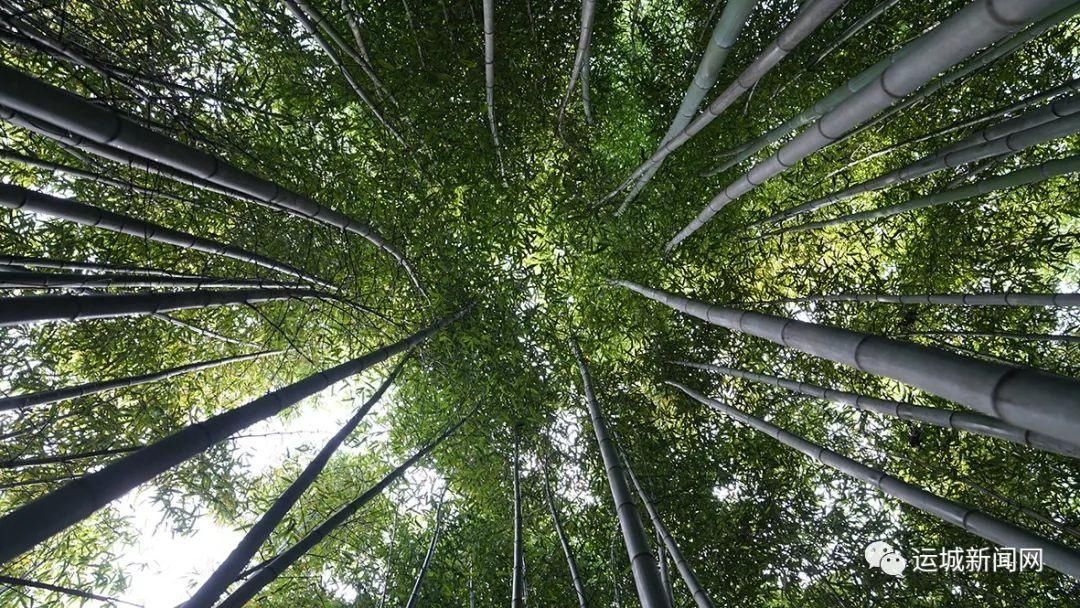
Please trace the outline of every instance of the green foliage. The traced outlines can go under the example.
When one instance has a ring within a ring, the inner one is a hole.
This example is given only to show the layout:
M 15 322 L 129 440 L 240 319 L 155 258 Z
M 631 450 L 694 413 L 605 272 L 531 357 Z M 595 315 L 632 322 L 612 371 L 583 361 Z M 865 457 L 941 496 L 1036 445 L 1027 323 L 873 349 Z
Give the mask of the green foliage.
M 778 125 L 966 3 L 901 2 L 807 73 L 802 68 L 876 1 L 853 0 L 725 114 L 670 158 L 623 218 L 595 204 L 651 152 L 666 130 L 715 21 L 714 3 L 648 2 L 598 3 L 591 53 L 593 126 L 572 97 L 563 141 L 557 134 L 557 109 L 571 71 L 579 24 L 579 3 L 496 2 L 496 104 L 506 177 L 501 179 L 486 120 L 479 1 L 409 2 L 415 29 L 397 0 L 345 0 L 357 11 L 374 70 L 398 102 L 378 96 L 358 68 L 353 73 L 408 143 L 398 146 L 281 3 L 270 0 L 82 0 L 60 3 L 3 2 L 67 49 L 113 73 L 110 77 L 51 55 L 4 27 L 3 62 L 111 106 L 168 134 L 375 226 L 415 264 L 431 300 L 422 299 L 392 259 L 357 237 L 87 156 L 5 123 L 0 126 L 3 147 L 192 199 L 186 204 L 3 162 L 3 179 L 246 248 L 310 271 L 385 318 L 327 301 L 293 301 L 175 313 L 176 319 L 283 354 L 0 417 L 0 460 L 141 445 L 402 336 L 470 302 L 475 310 L 422 348 L 399 381 L 262 549 L 260 561 L 284 549 L 469 410 L 478 413 L 407 477 L 267 588 L 257 606 L 404 606 L 430 537 L 439 486 L 449 486 L 443 533 L 422 590 L 423 606 L 502 606 L 511 594 L 512 429 L 521 424 L 527 605 L 574 606 L 573 589 L 544 499 L 542 473 L 549 470 L 564 523 L 593 606 L 634 605 L 633 586 L 568 340 L 576 334 L 588 359 L 608 423 L 717 606 L 1062 606 L 1077 584 L 1058 573 L 912 574 L 897 580 L 865 567 L 863 547 L 881 537 L 904 547 L 981 547 L 988 543 L 889 499 L 677 394 L 662 383 L 671 377 L 889 473 L 1080 549 L 1080 469 L 1073 460 L 929 426 L 913 446 L 911 423 L 873 417 L 743 381 L 712 377 L 668 363 L 677 359 L 707 361 L 930 406 L 954 407 L 931 396 L 683 317 L 607 284 L 608 278 L 634 280 L 694 297 L 886 335 L 922 331 L 1076 333 L 1080 325 L 1075 309 L 969 308 L 843 303 L 755 305 L 785 297 L 845 292 L 886 293 L 1075 292 L 1080 282 L 1080 182 L 1067 176 L 989 197 L 916 211 L 873 224 L 851 224 L 764 240 L 747 223 L 907 164 L 966 134 L 942 136 L 832 173 L 853 159 L 1067 81 L 1080 69 L 1076 19 L 880 125 L 817 154 L 738 201 L 666 259 L 660 247 L 749 163 L 704 180 L 697 175 L 720 161 L 717 155 Z M 36 325 L 5 330 L 0 388 L 12 394 L 140 373 L 253 350 L 154 317 Z M 249 466 L 253 439 L 239 436 L 153 481 L 149 489 L 170 527 L 185 535 L 207 520 L 245 530 L 319 448 L 306 440 L 265 471 Z M 282 278 L 242 263 L 11 211 L 0 212 L 0 253 L 149 267 L 225 277 Z M 107 509 L 8 565 L 3 573 L 120 597 L 139 571 L 125 563 L 135 530 L 117 509 Z M 1080 351 L 1075 344 L 954 337 L 940 339 L 943 348 L 1078 376 Z M 101 458 L 0 470 L 0 512 L 5 513 L 106 462 Z M 727 61 L 713 93 L 721 91 L 793 18 L 795 1 L 760 2 Z M 813 219 L 882 206 L 940 190 L 956 176 L 945 172 L 829 207 Z M 987 168 L 991 176 L 1078 152 L 1074 135 L 1012 156 Z M 46 591 L 0 587 L 0 605 L 80 605 Z M 347 384 L 345 403 L 360 405 L 386 367 Z M 312 0 L 347 41 L 353 41 L 340 2 Z M 282 414 L 292 421 L 314 406 L 306 401 Z M 676 578 L 676 605 L 692 605 Z

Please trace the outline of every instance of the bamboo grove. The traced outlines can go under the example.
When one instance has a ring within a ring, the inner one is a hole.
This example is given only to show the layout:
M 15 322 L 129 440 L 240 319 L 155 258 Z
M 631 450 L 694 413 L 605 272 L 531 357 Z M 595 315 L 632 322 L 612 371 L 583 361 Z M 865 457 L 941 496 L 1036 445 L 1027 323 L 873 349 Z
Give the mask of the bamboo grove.
M 367 0 L 0 0 L 0 606 L 340 607 L 505 606 L 631 607 L 1066 606 L 1080 602 L 1080 2 L 1073 0 L 717 0 L 713 1 Z M 876 540 L 907 558 L 903 576 L 866 562 Z M 1012 549 L 1037 550 L 1041 561 L 1011 568 L 995 556 Z M 915 558 L 955 549 L 966 558 L 931 571 Z

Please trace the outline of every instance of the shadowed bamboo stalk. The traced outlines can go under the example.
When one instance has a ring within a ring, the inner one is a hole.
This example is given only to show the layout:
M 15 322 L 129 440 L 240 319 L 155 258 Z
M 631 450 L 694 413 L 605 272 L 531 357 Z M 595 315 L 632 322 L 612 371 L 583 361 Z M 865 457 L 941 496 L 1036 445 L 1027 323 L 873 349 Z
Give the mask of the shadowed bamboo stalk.
M 659 163 L 663 162 L 669 155 L 702 130 L 746 92 L 750 90 L 778 63 L 789 54 L 835 12 L 847 0 L 818 0 L 808 4 L 804 3 L 793 21 L 757 57 L 740 75 L 689 124 L 658 149 L 621 184 L 597 204 L 605 202 L 626 188 Z
M 68 587 L 56 585 L 5 575 L 0 575 L 0 584 L 21 587 L 33 588 L 76 597 L 86 600 L 93 600 L 103 602 L 107 604 L 120 604 L 142 608 L 142 605 L 106 596 L 96 594 Z
M 421 587 L 435 553 L 436 547 L 439 539 L 443 521 L 442 514 L 445 502 L 445 498 L 440 498 L 436 511 L 434 530 L 426 553 L 420 569 L 407 602 L 404 608 L 414 608 L 418 605 Z
M 1028 96 L 1016 102 L 997 107 L 975 117 L 962 119 L 935 130 L 874 151 L 852 160 L 827 174 L 822 181 L 825 181 L 858 165 L 873 159 L 911 145 L 917 144 L 970 127 L 982 125 L 1007 116 L 1063 94 L 1080 92 L 1080 79 L 1075 79 L 1064 84 L 1045 91 Z M 756 223 L 765 223 L 761 221 Z
M 814 58 L 807 67 L 807 70 L 811 70 L 838 48 L 873 22 L 898 2 L 900 0 L 882 0 L 845 30 L 828 46 L 817 55 Z
M 305 0 L 293 0 L 295 4 L 303 13 L 314 24 L 347 55 L 355 62 L 372 82 L 378 92 L 396 106 L 398 102 L 386 88 L 374 72 L 371 62 L 354 16 L 350 10 L 345 10 L 349 25 L 357 45 L 358 49 L 355 49 L 345 41 L 343 37 L 318 9 Z M 342 0 L 344 9 L 346 0 Z M 357 50 L 361 51 L 359 56 Z
M 882 294 L 845 294 L 823 295 L 781 299 L 758 303 L 765 304 L 836 302 L 881 303 L 929 305 L 972 306 L 1037 306 L 1080 307 L 1080 294 L 1055 293 L 1051 294 L 991 293 L 987 294 L 922 294 L 904 295 Z
M 199 275 L 142 267 L 132 267 L 100 262 L 73 261 L 27 256 L 0 255 L 0 266 L 13 267 L 30 267 L 74 271 L 84 271 L 119 274 L 158 276 L 167 277 L 184 277 L 191 278 L 201 276 Z M 93 275 L 83 275 L 93 279 Z
M 291 299 L 334 299 L 334 295 L 314 290 L 280 289 L 245 289 L 243 290 L 166 292 L 117 295 L 58 295 L 24 296 L 0 298 L 0 327 L 51 321 L 72 321 L 150 315 L 177 310 L 198 309 L 240 304 L 245 305 Z
M 871 374 L 891 378 L 1020 427 L 1045 434 L 1072 443 L 1080 435 L 1080 381 L 1030 369 L 983 361 L 912 343 L 774 316 L 709 305 L 674 294 L 616 280 L 616 284 L 684 313 L 728 329 L 745 333 Z
M 628 461 L 623 454 L 627 474 L 649 515 L 654 527 L 664 546 L 674 562 L 695 603 L 698 608 L 715 608 L 709 595 L 701 585 L 692 569 L 684 557 L 675 540 L 667 529 L 649 495 L 645 492 Z
M 36 466 L 52 464 L 67 464 L 75 461 L 120 454 L 130 453 L 140 449 L 144 446 L 129 446 L 131 447 L 109 448 L 71 454 L 57 455 L 14 459 L 0 462 L 0 469 L 11 469 L 29 466 Z
M 861 411 L 871 411 L 881 415 L 1002 439 L 1016 444 L 1075 458 L 1080 458 L 1080 448 L 1074 443 L 1069 443 L 1009 424 L 993 417 L 961 411 L 926 407 L 904 402 L 875 398 L 851 392 L 836 390 L 806 383 L 709 364 L 675 361 L 676 364 L 735 377 L 781 388 L 803 395 L 853 407 Z
M 74 200 L 60 198 L 8 184 L 0 184 L 0 207 L 57 218 L 84 226 L 107 230 L 178 247 L 226 257 L 273 270 L 326 287 L 327 283 L 292 266 L 246 250 L 99 208 Z
M 148 188 L 81 169 L 25 155 L 9 150 L 0 150 L 0 159 L 18 163 L 51 172 L 64 174 L 109 186 L 122 190 L 175 201 L 187 204 L 195 204 L 194 201 L 164 191 Z
M 267 585 L 272 582 L 288 568 L 341 526 L 350 520 L 356 512 L 402 475 L 418 461 L 429 453 L 459 428 L 471 414 L 470 413 L 445 431 L 437 438 L 425 446 L 360 496 L 340 508 L 332 515 L 297 542 L 252 573 L 250 577 L 238 588 L 219 603 L 216 608 L 239 608 L 245 605 Z
M 939 519 L 1001 546 L 1037 548 L 1042 550 L 1043 563 L 1057 571 L 1080 579 L 1080 552 L 959 503 L 946 499 L 804 439 L 770 423 L 703 395 L 676 382 L 668 381 L 666 383 L 682 391 L 695 400 L 742 423 L 786 445 L 839 472 L 874 486 L 886 494 Z
M 488 120 L 496 155 L 500 176 L 505 176 L 497 125 L 494 102 L 495 64 L 494 17 L 494 0 L 482 0 L 484 40 L 485 85 Z
M 894 334 L 895 337 L 937 336 L 946 337 L 970 337 L 993 338 L 1019 340 L 1076 343 L 1080 343 L 1080 336 L 1067 334 L 1049 334 L 1027 333 L 997 332 L 951 331 L 920 331 L 898 334 Z
M 94 275 L 80 274 L 10 271 L 0 275 L 0 289 L 97 289 L 113 287 L 134 288 L 159 288 L 190 287 L 196 289 L 231 288 L 235 289 L 250 288 L 302 288 L 301 284 L 290 284 L 260 279 L 236 279 L 201 276 L 177 277 L 152 277 L 127 274 L 100 274 Z
M 729 0 L 726 4 L 723 12 L 714 29 L 709 43 L 698 66 L 690 85 L 685 92 L 680 105 L 673 120 L 659 145 L 660 149 L 684 129 L 694 118 L 702 102 L 715 83 L 730 51 L 758 0 Z M 661 159 L 640 177 L 616 212 L 620 216 L 629 204 L 648 183 L 659 169 L 663 161 Z
M 519 430 L 515 428 L 514 433 L 512 461 L 513 521 L 513 539 L 511 601 L 512 608 L 523 608 L 525 604 L 524 596 L 525 592 L 523 538 L 523 529 L 520 478 Z
M 130 387 L 162 380 L 184 374 L 191 373 L 228 364 L 251 360 L 283 353 L 285 351 L 266 351 L 199 362 L 175 367 L 157 372 L 110 380 L 88 383 L 76 386 L 0 398 L 0 411 L 49 404 L 117 389 Z
M 545 499 L 563 552 L 566 559 L 570 576 L 579 608 L 588 608 L 585 590 L 569 540 L 562 526 L 562 522 L 556 506 L 545 466 L 542 471 Z
M 23 506 L 0 518 L 0 536 L 6 540 L 0 547 L 0 565 L 84 519 L 104 506 L 139 485 L 203 452 L 241 430 L 277 414 L 305 398 L 423 342 L 466 313 L 469 309 L 464 309 L 402 340 L 341 364 L 269 393 L 246 404 L 180 430 L 132 454 L 117 460 L 99 471 L 89 474 Z
M 169 315 L 157 313 L 159 314 L 151 314 L 150 317 L 161 320 L 201 336 L 233 344 L 258 348 L 262 346 L 254 342 L 237 339 L 205 328 Z
M 588 57 L 596 5 L 596 0 L 582 0 L 581 20 L 578 43 L 569 83 L 558 110 L 558 132 L 562 134 L 566 109 L 570 98 Z M 583 89 L 584 96 L 584 83 L 582 83 Z
M 326 443 L 291 484 L 274 501 L 252 526 L 224 560 L 184 604 L 181 608 L 210 608 L 233 581 L 309 487 L 313 484 L 337 450 L 359 425 L 370 410 L 382 397 L 397 376 L 408 359 L 407 354 L 399 362 L 374 393 Z
M 353 76 L 333 46 L 321 34 L 318 27 L 294 0 L 281 0 L 287 9 L 302 27 L 316 42 L 345 80 L 382 127 L 386 129 L 396 141 L 404 146 L 404 141 L 399 133 L 389 123 Z
M 847 214 L 836 218 L 797 225 L 764 234 L 761 238 L 776 236 L 781 234 L 803 232 L 855 222 L 888 218 L 902 213 L 969 199 L 997 191 L 1010 189 L 1074 173 L 1080 171 L 1080 155 L 1050 161 L 1034 166 L 1014 171 L 1001 176 L 987 178 L 973 184 L 939 192 L 907 201 L 862 212 Z
M 644 527 L 627 485 L 613 440 L 609 436 L 608 431 L 593 390 L 591 378 L 583 356 L 575 340 L 571 340 L 571 346 L 581 375 L 583 389 L 597 442 L 604 466 L 627 552 L 639 600 L 643 608 L 671 608 L 661 583 L 657 563 L 650 547 Z
M 861 194 L 901 184 L 941 171 L 988 159 L 1014 154 L 1027 148 L 1070 135 L 1080 129 L 1080 96 L 1071 96 L 1000 124 L 980 130 L 964 139 L 905 166 L 773 215 L 758 223 L 763 224 L 778 222 L 803 214 L 813 212 Z
M 1009 3 L 1002 0 L 974 0 L 936 28 L 916 39 L 897 61 L 889 66 L 870 83 L 851 95 L 767 159 L 759 163 L 716 195 L 698 215 L 666 244 L 664 249 L 669 252 L 713 218 L 722 208 L 821 149 L 837 141 L 861 124 L 913 92 L 937 75 L 983 47 L 995 42 L 1020 29 L 1025 22 L 1059 5 L 1061 0 L 1032 0 L 1021 3 Z
M 3 65 L 0 65 L 0 79 L 8 84 L 0 89 L 0 105 L 66 131 L 100 146 L 120 149 L 126 153 L 147 159 L 234 192 L 242 193 L 244 200 L 251 200 L 305 219 L 360 235 L 392 257 L 404 268 L 418 289 L 423 291 L 408 260 L 367 224 L 320 205 L 301 195 L 238 168 L 217 157 L 165 136 L 132 121 L 109 109 Z M 0 118 L 11 119 L 11 111 L 0 112 Z
M 351 5 L 349 0 L 341 0 L 341 7 L 354 40 L 356 44 L 356 49 L 366 63 L 370 64 L 371 60 L 369 53 L 360 28 L 360 21 L 355 8 Z M 346 53 L 351 55 L 348 50 Z

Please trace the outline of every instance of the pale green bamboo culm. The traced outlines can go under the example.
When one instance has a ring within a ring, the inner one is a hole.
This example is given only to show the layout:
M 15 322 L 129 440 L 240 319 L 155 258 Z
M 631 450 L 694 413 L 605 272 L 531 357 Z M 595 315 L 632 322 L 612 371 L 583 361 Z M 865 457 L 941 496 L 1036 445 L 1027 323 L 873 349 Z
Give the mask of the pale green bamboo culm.
M 664 160 L 677 149 L 707 126 L 745 93 L 753 88 L 763 77 L 844 4 L 847 0 L 817 0 L 802 5 L 794 20 L 770 43 L 742 73 L 689 124 L 665 143 L 648 159 L 640 165 L 617 187 L 594 206 L 601 205 L 628 187 L 653 167 Z
M 674 381 L 667 381 L 668 384 L 680 390 L 695 400 L 748 426 L 810 457 L 820 463 L 876 487 L 886 494 L 939 519 L 1004 547 L 1023 547 L 1042 549 L 1043 564 L 1075 578 L 1080 578 L 1080 552 L 977 510 L 939 496 L 804 439 L 770 423 L 706 396 Z
M 974 184 L 943 191 L 904 202 L 858 213 L 849 214 L 832 219 L 798 225 L 765 234 L 762 238 L 788 233 L 801 232 L 856 222 L 887 218 L 902 213 L 969 199 L 989 193 L 1018 187 L 1047 180 L 1056 177 L 1080 172 L 1080 155 L 1046 162 L 1036 166 L 1022 169 L 1000 176 L 984 179 Z
M 562 135 L 566 109 L 574 87 L 580 77 L 584 78 L 584 66 L 588 64 L 590 52 L 589 48 L 591 40 L 596 7 L 596 0 L 582 0 L 581 21 L 578 43 L 569 83 L 558 110 L 558 132 Z M 582 86 L 583 103 L 587 96 L 587 84 L 583 79 Z
M 582 380 L 583 391 L 615 507 L 618 521 L 628 555 L 635 585 L 642 608 L 672 608 L 661 582 L 658 565 L 652 551 L 641 519 L 631 495 L 620 465 L 618 453 L 609 434 L 593 389 L 590 373 L 576 340 L 571 340 L 571 348 L 576 359 Z
M 1080 458 L 1080 446 L 1017 427 L 990 416 L 961 411 L 926 407 L 904 402 L 876 398 L 851 392 L 837 390 L 763 374 L 759 374 L 717 365 L 675 361 L 679 365 L 723 374 L 729 376 L 778 387 L 806 396 L 850 406 L 861 411 L 871 411 L 885 416 L 937 426 L 1005 440 L 1017 444 L 1074 458 Z
M 693 120 L 706 96 L 715 84 L 728 55 L 758 0 L 727 0 L 723 11 L 717 23 L 694 76 L 684 95 L 674 118 L 665 135 L 659 144 L 661 148 L 684 129 Z M 660 168 L 663 160 L 655 164 L 639 178 L 618 209 L 615 215 L 621 215 Z
M 1080 435 L 1080 381 L 1032 369 L 983 361 L 908 342 L 775 316 L 710 305 L 670 293 L 618 280 L 616 284 L 669 307 L 712 324 L 751 335 L 871 374 L 894 379 L 1022 428 L 1042 433 L 1073 444 Z
M 759 163 L 718 193 L 699 214 L 665 245 L 664 250 L 669 252 L 707 223 L 723 208 L 823 148 L 841 139 L 861 124 L 913 92 L 937 75 L 982 48 L 1004 38 L 1022 27 L 1026 22 L 1060 6 L 1063 0 L 1031 0 L 1024 2 L 1009 2 L 1005 0 L 974 0 L 937 27 L 909 44 L 913 47 L 868 84 L 851 95 L 767 159 Z
M 981 129 L 957 142 L 905 166 L 773 215 L 758 224 L 776 222 L 824 208 L 858 195 L 909 182 L 934 173 L 987 159 L 1004 157 L 1049 141 L 1070 135 L 1080 130 L 1080 95 L 1074 95 L 1026 113 L 1002 123 Z

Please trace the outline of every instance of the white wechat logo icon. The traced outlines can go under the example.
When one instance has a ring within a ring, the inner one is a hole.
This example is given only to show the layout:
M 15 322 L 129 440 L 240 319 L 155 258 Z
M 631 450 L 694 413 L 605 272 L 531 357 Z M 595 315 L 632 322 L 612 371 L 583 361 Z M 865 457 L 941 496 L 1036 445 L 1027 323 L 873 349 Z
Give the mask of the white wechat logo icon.
M 876 541 L 869 544 L 865 549 L 864 556 L 870 568 L 880 568 L 885 573 L 895 577 L 902 577 L 907 564 L 907 559 L 888 543 L 883 541 Z

